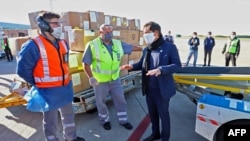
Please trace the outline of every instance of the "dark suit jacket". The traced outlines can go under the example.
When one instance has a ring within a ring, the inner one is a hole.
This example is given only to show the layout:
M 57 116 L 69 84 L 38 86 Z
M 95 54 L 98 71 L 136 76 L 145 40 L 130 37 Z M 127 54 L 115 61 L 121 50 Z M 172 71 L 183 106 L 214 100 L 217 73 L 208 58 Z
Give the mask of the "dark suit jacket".
M 175 84 L 173 77 L 173 73 L 174 73 L 181 68 L 181 63 L 179 55 L 177 48 L 174 44 L 171 44 L 166 42 L 158 49 L 160 50 L 159 63 L 158 67 L 161 69 L 161 75 L 158 76 L 159 87 L 161 94 L 164 99 L 168 99 L 176 93 Z M 142 66 L 145 55 L 145 54 L 147 50 L 148 49 L 144 48 L 142 57 L 140 59 L 138 63 L 133 64 L 133 68 L 132 71 L 141 70 L 143 71 L 144 68 Z M 147 77 L 143 75 L 142 75 L 142 77 Z

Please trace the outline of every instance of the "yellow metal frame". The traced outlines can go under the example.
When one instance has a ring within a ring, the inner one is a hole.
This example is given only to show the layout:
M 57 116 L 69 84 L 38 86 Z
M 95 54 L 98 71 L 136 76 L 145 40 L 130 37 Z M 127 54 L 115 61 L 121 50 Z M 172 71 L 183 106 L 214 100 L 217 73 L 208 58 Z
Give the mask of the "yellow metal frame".
M 14 106 L 23 105 L 21 104 L 25 104 L 28 102 L 23 98 L 24 97 L 15 92 L 12 93 L 2 98 L 0 98 L 0 108 L 4 108 Z
M 235 81 L 239 81 L 243 80 L 250 81 L 250 75 L 217 75 L 195 74 L 174 74 L 174 78 L 176 83 L 185 84 L 187 84 L 201 86 L 216 89 L 226 91 L 230 91 L 236 93 L 248 94 L 250 93 L 250 89 L 246 89 L 229 86 L 214 84 L 207 83 L 201 82 L 197 82 L 197 79 L 202 80 L 222 80 Z M 191 79 L 193 80 L 190 80 Z
M 201 82 L 197 82 L 197 80 L 217 80 L 236 81 L 243 81 L 245 80 L 250 82 L 250 75 L 230 75 L 204 74 L 181 74 L 177 73 L 179 74 L 174 74 L 174 79 L 176 83 L 184 84 L 201 86 L 210 88 L 215 89 L 226 91 L 230 91 L 235 93 L 250 94 L 250 89 L 245 89 L 229 86 L 221 85 Z M 22 96 L 15 92 L 4 97 L 0 98 L 0 108 L 4 108 L 14 106 L 23 105 L 21 104 L 25 104 L 28 102 Z

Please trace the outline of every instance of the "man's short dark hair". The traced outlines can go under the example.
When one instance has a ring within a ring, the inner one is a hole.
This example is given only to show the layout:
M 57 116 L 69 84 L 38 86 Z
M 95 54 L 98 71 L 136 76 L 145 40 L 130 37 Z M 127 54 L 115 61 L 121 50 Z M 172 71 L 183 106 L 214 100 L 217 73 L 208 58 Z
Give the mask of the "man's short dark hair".
M 46 21 L 48 21 L 54 18 L 55 18 L 59 19 L 60 17 L 60 15 L 53 12 L 43 12 L 41 16 L 42 16 L 42 18 Z
M 209 30 L 208 35 L 212 35 L 212 32 L 210 31 Z
M 236 32 L 234 31 L 233 30 L 232 35 L 236 35 Z
M 161 33 L 161 28 L 159 24 L 155 22 L 151 21 L 147 23 L 144 25 L 144 29 L 145 27 L 149 27 L 150 30 L 154 32 L 155 30 L 159 31 L 160 35 Z

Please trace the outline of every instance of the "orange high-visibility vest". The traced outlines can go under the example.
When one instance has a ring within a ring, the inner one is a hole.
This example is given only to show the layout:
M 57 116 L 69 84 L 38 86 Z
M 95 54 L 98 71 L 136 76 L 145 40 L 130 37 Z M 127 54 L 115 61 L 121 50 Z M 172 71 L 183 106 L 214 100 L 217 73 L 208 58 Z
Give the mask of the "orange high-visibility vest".
M 44 88 L 61 86 L 66 85 L 68 84 L 70 80 L 69 71 L 68 61 L 64 61 L 66 59 L 68 60 L 68 49 L 64 40 L 59 41 L 59 47 L 58 49 L 51 43 L 41 36 L 38 36 L 33 39 L 37 45 L 40 53 L 40 58 L 34 70 L 33 74 L 35 82 L 35 85 L 40 88 Z

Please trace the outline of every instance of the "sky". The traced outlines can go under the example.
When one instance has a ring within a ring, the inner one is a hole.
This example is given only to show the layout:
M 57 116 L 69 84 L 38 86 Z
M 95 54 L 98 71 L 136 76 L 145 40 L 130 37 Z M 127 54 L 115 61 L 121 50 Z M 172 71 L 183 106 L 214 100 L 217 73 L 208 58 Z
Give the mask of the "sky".
M 84 12 L 90 10 L 102 12 L 106 15 L 111 15 L 125 17 L 129 19 L 140 19 L 141 23 L 141 28 L 147 21 L 154 21 L 160 24 L 163 34 L 166 34 L 170 29 L 173 34 L 191 35 L 194 31 L 201 35 L 206 35 L 209 30 L 215 35 L 229 35 L 233 30 L 239 35 L 250 35 L 250 19 L 248 14 L 250 14 L 250 0 L 7 0 L 2 4 L 0 6 L 0 22 L 7 22 L 25 24 L 29 24 L 28 13 L 35 12 L 41 10 L 48 10 L 56 12 L 65 12 L 69 11 Z

